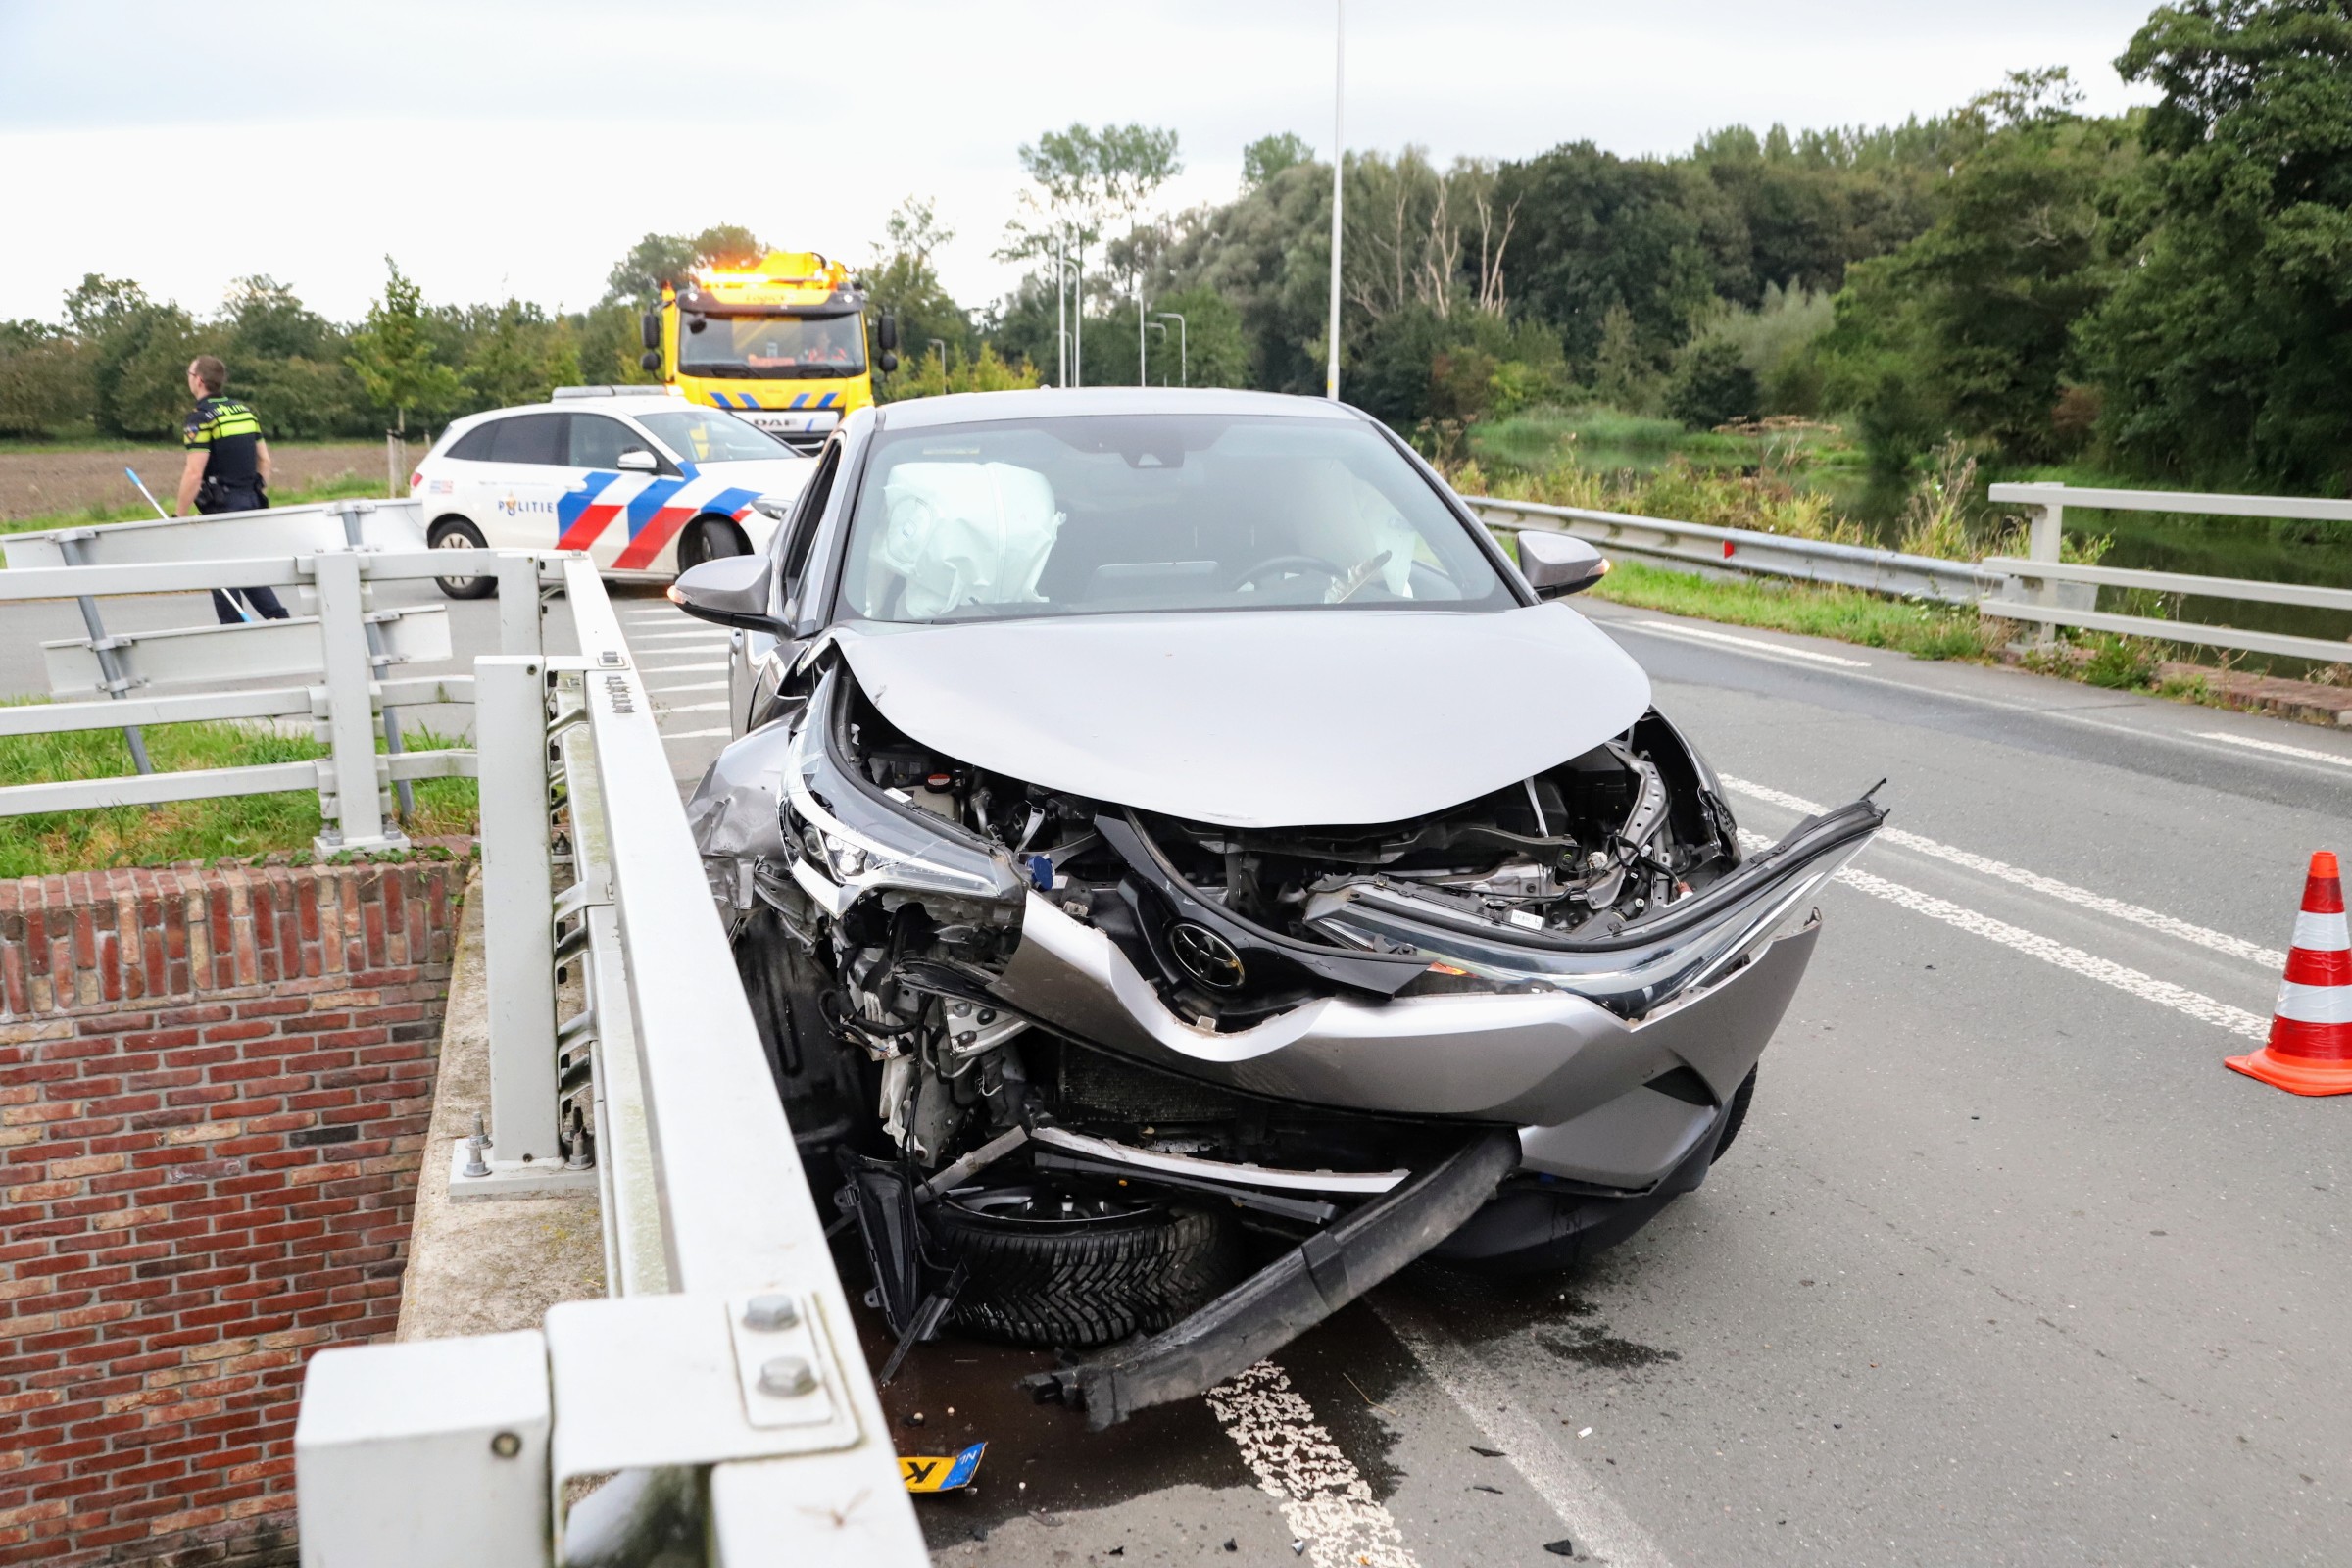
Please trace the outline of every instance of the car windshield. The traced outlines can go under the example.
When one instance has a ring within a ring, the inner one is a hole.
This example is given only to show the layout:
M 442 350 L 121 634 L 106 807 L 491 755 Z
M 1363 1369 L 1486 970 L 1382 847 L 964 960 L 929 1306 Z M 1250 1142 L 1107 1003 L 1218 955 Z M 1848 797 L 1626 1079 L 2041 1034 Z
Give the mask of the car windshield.
M 771 435 L 729 414 L 706 407 L 639 415 L 637 420 L 681 458 L 696 463 L 776 459 L 801 455 Z
M 681 312 L 678 362 L 680 373 L 708 377 L 769 379 L 832 378 L 856 375 L 866 369 L 861 317 L 856 313 L 815 316 L 789 315 L 722 316 Z
M 885 432 L 876 436 L 853 514 L 841 602 L 851 614 L 878 621 L 970 620 L 1113 612 L 1419 606 L 1454 610 L 1502 609 L 1517 602 L 1470 532 L 1430 484 L 1378 431 L 1353 418 L 1214 415 L 1062 416 Z

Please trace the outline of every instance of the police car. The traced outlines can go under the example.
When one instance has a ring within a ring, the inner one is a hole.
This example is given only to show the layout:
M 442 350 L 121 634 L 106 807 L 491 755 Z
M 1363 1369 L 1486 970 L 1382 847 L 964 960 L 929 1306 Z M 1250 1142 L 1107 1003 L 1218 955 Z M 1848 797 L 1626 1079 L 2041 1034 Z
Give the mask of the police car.
M 622 387 L 559 387 L 550 403 L 481 413 L 455 421 L 416 468 L 411 481 L 432 546 L 585 550 L 608 577 L 660 581 L 711 558 L 762 550 L 816 465 L 773 436 L 722 410 L 688 403 L 673 395 Z M 495 586 L 489 577 L 438 578 L 444 594 L 463 599 L 485 597 Z

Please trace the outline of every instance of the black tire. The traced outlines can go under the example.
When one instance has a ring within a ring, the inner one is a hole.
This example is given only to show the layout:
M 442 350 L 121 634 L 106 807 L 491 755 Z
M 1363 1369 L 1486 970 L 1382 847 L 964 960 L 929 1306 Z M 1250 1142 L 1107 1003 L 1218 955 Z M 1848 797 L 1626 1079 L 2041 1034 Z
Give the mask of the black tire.
M 1068 1221 L 1004 1218 L 949 1199 L 933 1211 L 942 1241 L 970 1273 L 951 1320 L 970 1332 L 1021 1345 L 1052 1348 L 1081 1348 L 1168 1328 L 1238 1283 L 1247 1270 L 1241 1233 L 1230 1211 L 1151 1203 L 1126 1216 Z
M 751 553 L 748 540 L 730 519 L 713 515 L 706 515 L 691 522 L 680 538 L 677 551 L 677 569 L 681 573 L 710 560 Z
M 430 548 L 487 548 L 486 540 L 478 528 L 465 517 L 452 516 L 439 519 L 428 530 L 427 543 Z M 477 600 L 493 596 L 497 589 L 496 577 L 486 576 L 443 577 L 435 579 L 445 596 L 459 600 Z
M 1709 1163 L 1718 1162 L 1731 1148 L 1746 1118 L 1755 1088 L 1760 1065 L 1752 1068 L 1737 1089 L 1730 1103 L 1727 1121 Z

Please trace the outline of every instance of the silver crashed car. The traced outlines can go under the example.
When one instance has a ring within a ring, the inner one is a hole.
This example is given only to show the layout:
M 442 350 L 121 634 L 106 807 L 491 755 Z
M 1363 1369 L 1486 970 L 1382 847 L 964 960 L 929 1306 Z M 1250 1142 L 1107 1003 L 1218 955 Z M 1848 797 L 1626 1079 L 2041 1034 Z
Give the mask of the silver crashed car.
M 1703 1178 L 1740 1129 L 1763 1053 L 1818 938 L 1817 889 L 1872 837 L 1885 813 L 1864 797 L 1745 857 L 1716 779 L 1623 652 L 1559 598 L 1596 582 L 1607 564 L 1580 540 L 1524 533 L 1515 564 L 1429 467 L 1375 420 L 1326 401 L 1227 392 L 1102 389 L 952 396 L 859 411 L 840 428 L 771 552 L 698 565 L 670 590 L 687 612 L 745 631 L 763 651 L 751 729 L 713 764 L 690 810 L 802 1152 L 857 1230 L 899 1354 L 948 1326 L 1075 1352 L 1032 1387 L 1104 1424 L 1230 1376 L 1419 1255 L 1527 1269 L 1558 1267 L 1624 1237 Z

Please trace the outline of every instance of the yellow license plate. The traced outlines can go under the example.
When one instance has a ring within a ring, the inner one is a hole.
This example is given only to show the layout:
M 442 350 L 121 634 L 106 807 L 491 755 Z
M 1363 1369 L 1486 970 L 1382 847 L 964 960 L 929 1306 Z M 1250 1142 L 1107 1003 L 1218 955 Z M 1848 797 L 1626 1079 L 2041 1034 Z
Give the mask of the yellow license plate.
M 898 1460 L 906 1489 L 910 1493 L 932 1493 L 955 1490 L 970 1484 L 979 1466 L 987 1445 L 983 1442 L 971 1446 L 951 1456 L 900 1456 Z

